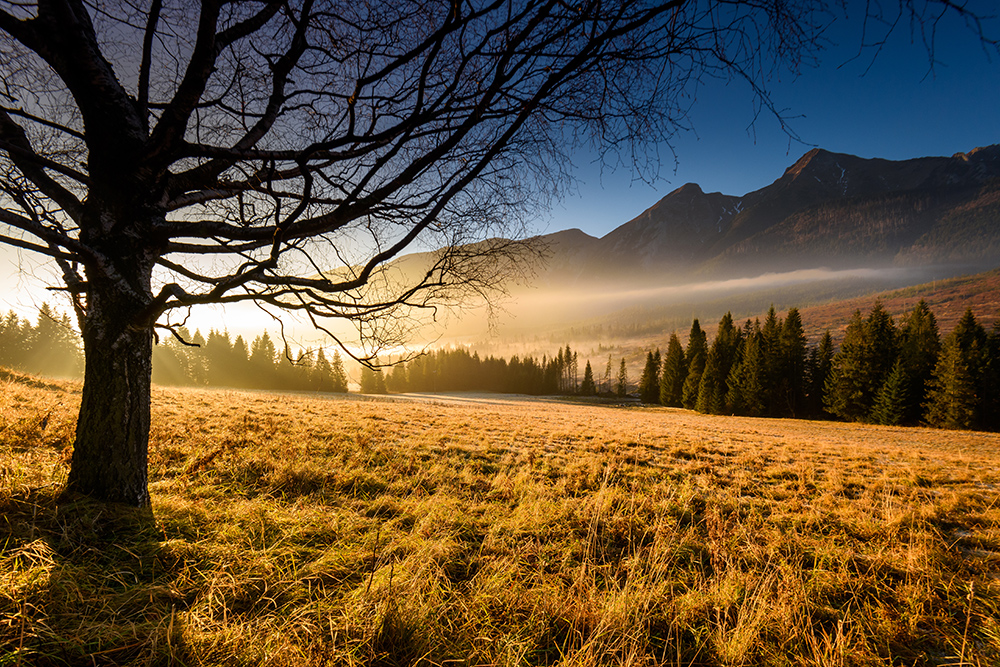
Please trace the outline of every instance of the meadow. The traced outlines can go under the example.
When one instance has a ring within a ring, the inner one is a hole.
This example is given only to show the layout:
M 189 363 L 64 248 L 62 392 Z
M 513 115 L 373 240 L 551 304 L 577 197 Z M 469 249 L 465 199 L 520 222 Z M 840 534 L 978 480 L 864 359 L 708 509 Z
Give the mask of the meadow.
M 982 433 L 702 415 L 675 409 L 495 396 L 389 397 L 290 395 L 155 387 L 150 456 L 152 513 L 58 498 L 70 456 L 80 385 L 6 373 L 0 382 L 0 665 L 742 665 L 940 665 L 985 667 L 1000 664 L 1000 436 Z

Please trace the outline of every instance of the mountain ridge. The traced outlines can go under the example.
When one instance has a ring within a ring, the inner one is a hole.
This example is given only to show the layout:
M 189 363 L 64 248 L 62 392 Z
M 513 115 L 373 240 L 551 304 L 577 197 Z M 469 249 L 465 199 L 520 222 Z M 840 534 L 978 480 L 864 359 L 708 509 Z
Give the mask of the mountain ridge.
M 752 275 L 762 270 L 793 270 L 826 265 L 837 268 L 911 265 L 916 262 L 982 266 L 1000 264 L 1000 224 L 1000 193 L 1000 145 L 988 145 L 946 157 L 934 156 L 895 161 L 881 158 L 867 158 L 815 148 L 802 155 L 771 184 L 740 196 L 706 192 L 697 184 L 687 182 L 603 237 L 563 235 L 567 230 L 539 237 L 541 242 L 553 241 L 552 263 L 543 270 L 543 283 L 565 285 L 613 280 L 670 281 L 696 276 L 731 277 Z M 572 257 L 559 257 L 563 247 L 572 247 Z M 581 261 L 585 269 L 566 270 Z

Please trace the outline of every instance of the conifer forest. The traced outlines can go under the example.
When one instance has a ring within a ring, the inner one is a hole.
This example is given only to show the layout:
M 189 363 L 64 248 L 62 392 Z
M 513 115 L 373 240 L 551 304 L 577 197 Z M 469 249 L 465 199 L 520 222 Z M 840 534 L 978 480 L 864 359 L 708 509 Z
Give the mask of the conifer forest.
M 825 419 L 893 425 L 929 425 L 943 428 L 1000 430 L 1000 326 L 987 331 L 969 309 L 950 333 L 942 338 L 934 314 L 923 299 L 897 323 L 879 301 L 867 314 L 855 310 L 838 347 L 829 331 L 810 345 L 797 307 L 780 317 L 772 306 L 762 323 L 758 318 L 739 324 L 728 313 L 720 320 L 711 341 L 697 318 L 693 320 L 685 342 L 676 332 L 671 333 L 665 350 L 647 350 L 643 370 L 637 382 L 630 380 L 624 358 L 600 360 L 597 369 L 568 344 L 550 356 L 483 356 L 465 347 L 436 350 L 383 368 L 362 366 L 358 383 L 361 393 L 475 391 L 537 395 L 601 396 L 690 409 L 707 414 Z M 349 378 L 339 351 L 280 349 L 266 331 L 249 342 L 214 329 L 204 336 L 198 331 L 163 341 L 154 348 L 153 382 L 175 386 L 207 386 L 296 391 L 348 392 Z M 12 312 L 0 319 L 0 366 L 48 376 L 78 376 L 83 368 L 79 340 L 67 316 L 57 314 L 46 304 L 42 306 L 36 325 Z

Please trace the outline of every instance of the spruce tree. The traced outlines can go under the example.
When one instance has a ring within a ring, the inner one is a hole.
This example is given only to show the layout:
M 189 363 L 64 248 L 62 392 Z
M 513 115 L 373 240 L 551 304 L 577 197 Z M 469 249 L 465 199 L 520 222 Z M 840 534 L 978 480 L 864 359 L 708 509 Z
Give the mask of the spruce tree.
M 348 393 L 348 379 L 339 350 L 335 350 L 331 363 L 332 370 L 331 371 L 331 391 L 338 393 Z
M 850 421 L 858 421 L 864 419 L 870 411 L 870 402 L 867 393 L 867 344 L 865 340 L 865 325 L 860 310 L 856 310 L 848 324 L 843 341 L 832 361 L 830 374 L 826 382 L 824 404 L 831 415 Z
M 946 340 L 942 349 L 928 388 L 925 418 L 930 425 L 942 428 L 969 429 L 976 423 L 978 402 L 975 379 L 966 361 L 966 354 L 963 350 L 961 338 L 953 332 Z
M 985 429 L 994 431 L 1000 428 L 1000 320 L 997 320 L 987 338 L 985 352 L 981 371 L 980 390 L 981 419 L 980 426 Z
M 805 379 L 806 339 L 798 309 L 794 307 L 789 310 L 784 319 L 779 336 L 779 358 L 775 366 L 776 378 L 776 400 L 779 405 L 780 414 L 794 417 L 803 411 L 805 400 Z
M 764 384 L 762 388 L 763 394 L 762 399 L 766 407 L 766 414 L 775 415 L 781 412 L 781 398 L 777 390 L 780 378 L 781 368 L 781 339 L 782 321 L 777 315 L 774 305 L 772 303 L 765 318 L 761 331 L 761 338 L 762 360 L 764 371 Z
M 626 396 L 628 392 L 628 377 L 625 359 L 623 357 L 621 361 L 616 384 L 616 395 L 621 398 Z
M 23 358 L 23 345 L 21 335 L 20 319 L 13 311 L 9 311 L 0 321 L 0 366 L 16 369 Z
M 381 368 L 372 368 L 367 365 L 362 365 L 361 369 L 360 384 L 360 391 L 364 394 L 385 394 L 387 391 L 383 374 Z
M 588 360 L 585 367 L 584 376 L 580 386 L 580 394 L 584 396 L 594 396 L 597 392 L 590 361 Z
M 731 314 L 727 312 L 720 321 L 716 335 L 706 359 L 706 364 L 701 376 L 695 409 L 701 412 L 711 414 L 720 414 L 725 410 L 727 386 L 726 382 L 738 352 L 741 335 L 739 330 L 734 326 Z
M 406 365 L 400 362 L 394 365 L 386 380 L 388 391 L 400 393 L 409 391 L 407 374 L 406 369 Z
M 682 406 L 688 409 L 694 409 L 696 405 L 699 391 L 701 378 L 707 358 L 707 338 L 700 326 L 697 317 L 693 321 L 689 336 L 688 344 L 685 354 L 685 364 L 687 371 L 682 392 Z
M 888 377 L 877 394 L 870 418 L 875 424 L 890 425 L 897 425 L 902 424 L 906 416 L 908 401 L 908 378 L 903 361 L 898 358 Z
M 927 422 L 934 426 L 965 429 L 979 427 L 984 417 L 983 412 L 984 407 L 983 396 L 984 371 L 987 366 L 986 356 L 988 337 L 984 329 L 976 320 L 970 308 L 966 311 L 944 343 L 928 389 L 925 418 Z
M 865 337 L 867 342 L 868 368 L 868 389 L 873 403 L 875 396 L 890 374 L 899 353 L 899 334 L 892 318 L 879 299 L 875 304 L 866 321 Z
M 726 399 L 727 409 L 734 414 L 757 416 L 765 414 L 766 409 L 764 385 L 766 381 L 762 335 L 758 326 L 744 334 L 740 357 L 734 366 L 727 381 L 728 390 Z
M 273 385 L 276 373 L 277 353 L 275 346 L 267 331 L 265 331 L 255 339 L 251 346 L 249 361 L 252 375 L 252 387 L 257 388 L 267 388 Z
M 706 414 L 719 414 L 723 412 L 725 407 L 726 381 L 724 352 L 721 345 L 714 342 L 707 356 L 705 366 L 700 378 L 698 395 L 695 405 L 697 411 Z
M 662 371 L 660 379 L 660 402 L 664 405 L 674 407 L 681 407 L 683 387 L 686 374 L 686 369 L 684 353 L 676 333 L 671 333 L 666 354 L 662 366 Z
M 927 388 L 937 362 L 941 346 L 936 318 L 922 298 L 919 303 L 907 314 L 902 323 L 899 339 L 899 357 L 902 363 L 905 376 L 907 403 L 903 422 L 910 423 L 919 423 L 926 397 Z
M 317 350 L 315 362 L 310 370 L 310 386 L 314 391 L 327 392 L 331 391 L 332 387 L 332 366 L 325 355 L 324 349 L 321 347 Z
M 824 404 L 824 391 L 830 376 L 834 354 L 832 337 L 828 329 L 821 338 L 819 343 L 811 348 L 806 366 L 806 410 L 809 416 L 814 417 L 828 416 Z
M 659 398 L 659 349 L 655 353 L 652 351 L 647 352 L 646 360 L 643 372 L 641 376 L 638 390 L 640 396 L 640 400 L 645 403 L 657 403 Z

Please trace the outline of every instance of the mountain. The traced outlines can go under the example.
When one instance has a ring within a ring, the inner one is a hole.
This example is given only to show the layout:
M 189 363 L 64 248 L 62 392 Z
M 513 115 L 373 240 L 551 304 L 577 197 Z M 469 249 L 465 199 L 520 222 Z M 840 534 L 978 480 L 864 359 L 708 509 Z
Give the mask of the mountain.
M 613 280 L 649 284 L 706 278 L 720 279 L 826 266 L 837 269 L 941 264 L 982 267 L 1000 265 L 1000 144 L 946 157 L 926 157 L 900 161 L 863 158 L 816 149 L 807 152 L 770 185 L 742 196 L 706 193 L 696 184 L 687 184 L 670 193 L 640 215 L 598 239 L 575 229 L 539 237 L 550 246 L 551 259 L 542 275 L 542 283 L 564 286 Z

